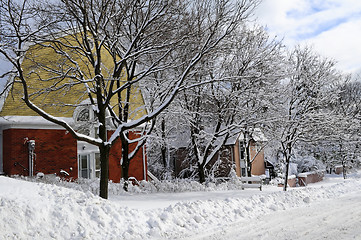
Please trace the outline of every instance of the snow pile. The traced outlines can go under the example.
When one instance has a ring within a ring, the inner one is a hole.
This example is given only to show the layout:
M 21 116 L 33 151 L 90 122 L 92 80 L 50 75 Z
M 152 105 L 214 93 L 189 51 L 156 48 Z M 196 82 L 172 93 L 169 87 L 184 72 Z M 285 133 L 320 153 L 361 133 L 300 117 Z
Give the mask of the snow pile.
M 292 170 L 293 174 L 308 172 L 310 172 L 316 170 L 322 170 L 327 169 L 325 165 L 322 161 L 318 160 L 314 157 L 309 155 L 305 155 L 300 152 L 302 151 L 298 151 L 291 157 L 291 161 L 294 165 Z
M 164 208 L 151 209 L 147 210 L 134 209 L 124 206 L 121 201 L 106 201 L 89 192 L 80 191 L 48 184 L 28 182 L 0 176 L 0 239 L 171 239 L 188 236 L 214 228 L 246 219 L 250 219 L 274 212 L 307 205 L 315 201 L 335 198 L 341 195 L 357 191 L 361 186 L 361 181 L 357 179 L 316 187 L 299 188 L 288 192 L 278 192 L 267 191 L 267 186 L 263 192 L 248 190 L 239 192 L 245 193 L 244 197 L 232 197 L 224 199 L 215 199 L 182 201 Z M 154 203 L 144 201 L 143 204 L 152 204 Z M 173 194 L 168 194 L 170 199 Z

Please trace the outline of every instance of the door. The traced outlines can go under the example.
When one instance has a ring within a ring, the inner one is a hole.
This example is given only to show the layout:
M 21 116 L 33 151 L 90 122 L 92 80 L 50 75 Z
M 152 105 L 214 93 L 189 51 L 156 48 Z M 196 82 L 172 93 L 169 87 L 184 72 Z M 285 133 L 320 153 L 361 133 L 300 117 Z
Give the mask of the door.
M 82 153 L 78 155 L 79 167 L 79 175 L 78 173 L 79 178 L 89 178 L 100 177 L 100 154 L 96 152 L 89 152 L 87 153 Z
M 84 178 L 91 178 L 91 163 L 90 154 L 80 154 L 79 157 L 79 177 Z
M 239 162 L 240 160 L 241 176 L 245 177 L 246 175 L 247 177 L 246 165 L 245 152 L 245 148 L 242 146 L 239 147 L 240 154 L 239 155 L 240 157 Z M 241 145 L 241 142 L 240 143 Z

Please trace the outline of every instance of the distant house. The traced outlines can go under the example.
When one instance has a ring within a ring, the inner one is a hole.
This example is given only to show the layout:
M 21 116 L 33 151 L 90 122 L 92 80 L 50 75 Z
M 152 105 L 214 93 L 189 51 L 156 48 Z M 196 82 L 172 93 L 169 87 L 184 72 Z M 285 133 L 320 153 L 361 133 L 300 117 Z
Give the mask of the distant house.
M 217 154 L 207 163 L 206 167 L 207 171 L 217 178 L 223 178 L 228 177 L 233 167 L 234 168 L 238 177 L 245 176 L 247 175 L 246 167 L 247 169 L 246 152 L 243 146 L 244 137 L 243 133 L 239 133 L 229 139 Z M 264 156 L 264 145 L 266 144 L 267 140 L 260 129 L 255 129 L 250 136 L 249 143 L 249 151 L 251 163 L 251 175 L 265 175 L 270 178 L 273 173 L 273 166 L 270 162 L 266 162 Z M 186 159 L 190 157 L 186 147 L 172 148 L 170 154 L 171 160 L 170 162 L 176 176 L 184 175 L 187 176 L 187 163 Z
M 0 105 L 0 174 L 32 176 L 38 173 L 53 174 L 67 178 L 94 178 L 99 176 L 100 170 L 99 152 L 98 148 L 85 142 L 75 140 L 65 129 L 43 119 L 25 105 L 21 98 L 23 94 L 21 84 L 15 83 L 11 89 L 1 98 Z M 33 95 L 32 100 L 35 104 L 40 105 L 49 113 L 56 117 L 60 117 L 74 127 L 77 131 L 90 136 L 96 136 L 98 125 L 92 105 L 87 98 L 85 85 L 79 84 L 54 92 L 50 91 L 43 94 Z M 38 45 L 32 45 L 27 51 L 22 63 L 22 67 L 27 78 L 30 92 L 35 93 L 41 89 L 51 88 L 59 85 L 53 84 L 60 79 L 45 81 L 39 80 L 39 76 L 47 77 L 50 73 L 46 67 L 69 63 L 55 55 L 55 52 Z M 109 176 L 111 181 L 118 182 L 122 176 L 121 167 L 121 146 L 120 141 L 112 146 L 109 159 Z M 145 151 L 143 147 L 130 162 L 129 175 L 139 180 L 146 179 L 147 167 L 147 161 Z M 138 111 L 146 111 L 138 107 L 144 105 L 140 89 L 132 89 L 131 108 L 136 120 Z M 134 139 L 137 135 L 137 131 L 132 131 L 129 137 Z M 85 59 L 81 67 L 87 67 Z
M 244 146 L 244 135 L 245 134 L 241 133 L 235 137 L 229 139 L 226 144 L 226 147 L 230 149 L 230 153 L 234 163 L 237 176 L 247 176 L 247 162 L 246 158 L 248 152 L 251 165 L 251 175 L 262 175 L 266 174 L 266 165 L 264 154 L 264 145 L 266 144 L 267 140 L 264 135 L 260 129 L 256 128 L 249 135 L 249 148 L 247 152 Z

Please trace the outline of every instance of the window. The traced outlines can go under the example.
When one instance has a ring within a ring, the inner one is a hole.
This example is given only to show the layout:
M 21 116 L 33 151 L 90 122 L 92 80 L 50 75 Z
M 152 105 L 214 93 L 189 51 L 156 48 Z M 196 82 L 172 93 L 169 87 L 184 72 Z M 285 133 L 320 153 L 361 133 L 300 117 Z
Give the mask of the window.
M 97 135 L 98 122 L 94 112 L 91 105 L 83 105 L 85 106 L 80 106 L 76 108 L 74 112 L 73 117 L 75 121 L 75 125 L 76 131 L 82 134 L 93 137 L 96 137 Z
M 90 158 L 90 155 L 88 154 L 86 155 L 79 155 L 79 177 L 84 178 L 91 178 Z
M 100 154 L 96 152 L 91 152 L 93 153 L 82 153 L 78 155 L 78 161 L 79 171 L 78 176 L 81 178 L 88 178 L 100 177 Z
M 95 176 L 98 178 L 100 178 L 100 153 L 95 153 Z
M 89 112 L 89 108 L 85 107 L 86 108 L 82 108 L 78 114 L 76 120 L 76 122 L 88 122 L 90 119 Z
M 245 149 L 242 145 L 242 147 L 240 147 L 240 159 L 245 159 Z
M 75 123 L 75 127 L 76 131 L 82 134 L 92 137 L 98 137 L 99 122 L 95 112 L 94 109 L 94 105 L 90 104 L 91 103 L 87 100 L 81 103 L 81 105 L 76 108 L 73 114 L 73 118 Z M 113 127 L 110 118 L 109 119 L 110 114 L 107 110 L 106 113 L 106 117 L 107 115 L 106 121 L 107 127 Z

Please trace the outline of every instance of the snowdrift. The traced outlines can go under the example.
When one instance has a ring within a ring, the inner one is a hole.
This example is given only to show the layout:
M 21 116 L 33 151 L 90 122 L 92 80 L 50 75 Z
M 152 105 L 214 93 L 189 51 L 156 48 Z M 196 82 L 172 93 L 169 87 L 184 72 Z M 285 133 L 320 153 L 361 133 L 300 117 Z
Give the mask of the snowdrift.
M 199 232 L 203 232 L 209 229 L 229 224 L 246 219 L 253 218 L 274 212 L 307 205 L 313 201 L 336 198 L 341 195 L 357 191 L 361 188 L 361 181 L 356 179 L 320 186 L 299 188 L 286 192 L 267 190 L 260 192 L 252 189 L 243 191 L 239 190 L 240 194 L 245 193 L 245 197 L 230 197 L 223 199 L 208 199 L 204 200 L 190 199 L 173 204 L 163 208 L 145 210 L 128 208 L 120 201 L 111 201 L 102 199 L 92 193 L 57 186 L 52 184 L 34 183 L 0 176 L 0 239 L 171 239 L 193 235 Z M 154 203 L 145 201 L 138 204 L 152 204 Z M 172 193 L 167 193 L 168 198 L 172 198 Z M 206 196 L 210 192 L 202 192 Z

